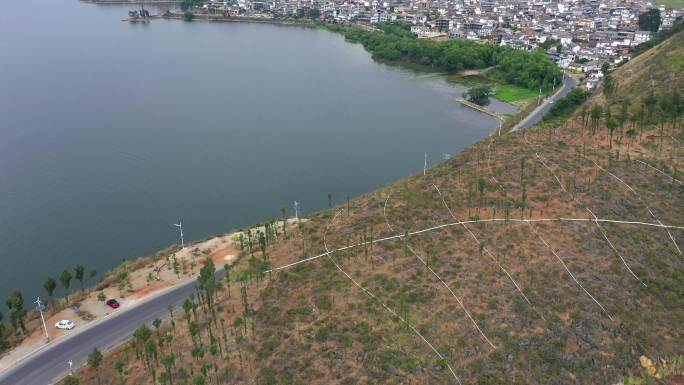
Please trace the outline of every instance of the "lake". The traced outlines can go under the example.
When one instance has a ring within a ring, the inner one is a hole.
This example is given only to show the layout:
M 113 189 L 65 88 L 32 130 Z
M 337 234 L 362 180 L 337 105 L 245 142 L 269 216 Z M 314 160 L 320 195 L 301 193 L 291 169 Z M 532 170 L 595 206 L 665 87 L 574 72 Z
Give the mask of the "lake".
M 411 173 L 422 172 L 424 152 L 432 165 L 489 134 L 499 121 L 454 103 L 464 89 L 446 82 L 442 76 L 414 72 L 374 62 L 362 46 L 348 43 L 339 35 L 322 30 L 261 24 L 191 22 L 154 20 L 146 25 L 122 22 L 131 6 L 98 6 L 71 0 L 17 0 L 4 3 L 0 19 L 0 298 L 2 302 L 11 289 L 20 288 L 29 304 L 37 294 L 44 296 L 43 280 L 79 263 L 102 272 L 119 264 L 123 258 L 131 259 L 179 242 L 177 229 L 172 225 L 182 219 L 187 240 L 195 240 L 277 216 L 282 205 L 293 215 L 292 202 L 298 200 L 304 213 L 327 207 L 327 193 L 337 202 L 372 190 Z

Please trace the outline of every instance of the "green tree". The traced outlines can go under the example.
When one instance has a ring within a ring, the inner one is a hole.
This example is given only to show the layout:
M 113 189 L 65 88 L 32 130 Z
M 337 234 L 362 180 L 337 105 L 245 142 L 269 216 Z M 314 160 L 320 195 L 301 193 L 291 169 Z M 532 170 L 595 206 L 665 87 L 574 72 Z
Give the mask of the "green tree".
M 213 298 L 218 286 L 215 276 L 216 269 L 213 261 L 211 258 L 207 258 L 204 265 L 200 270 L 200 273 L 198 278 L 199 286 L 205 293 L 207 304 L 209 308 L 213 314 Z
M 134 344 L 136 351 L 136 357 L 141 360 L 141 352 L 144 352 L 145 345 L 152 335 L 152 332 L 146 324 L 142 324 L 133 334 Z
M 173 367 L 175 364 L 175 356 L 173 353 L 162 357 L 161 362 L 165 369 L 168 374 L 168 377 L 171 385 L 173 384 L 173 376 L 171 371 Z
M 484 178 L 480 177 L 478 180 L 478 189 L 480 196 L 478 207 L 478 209 L 479 209 L 483 202 L 483 199 L 486 188 L 486 182 Z
M 174 309 L 173 305 L 169 304 L 167 307 L 170 317 L 170 322 L 174 330 L 175 330 L 175 322 L 174 315 L 173 311 Z
M 189 22 L 193 21 L 195 17 L 193 13 L 187 11 L 183 13 L 183 17 L 184 21 Z
M 632 128 L 628 129 L 630 130 L 627 130 L 626 134 L 628 138 L 627 147 L 627 154 L 629 154 L 629 149 L 631 141 L 636 137 L 636 133 L 637 133 L 636 129 Z
M 152 367 L 151 363 L 155 362 L 155 367 L 158 363 L 157 343 L 153 342 L 155 341 L 151 339 L 145 343 L 145 350 L 148 358 L 149 366 Z
M 601 118 L 603 114 L 603 108 L 599 105 L 597 104 L 592 107 L 590 111 L 590 115 L 592 123 L 592 134 L 594 134 L 598 128 L 600 121 Z
M 621 135 L 625 124 L 629 118 L 629 111 L 631 104 L 629 100 L 625 99 L 621 102 L 620 107 L 620 111 L 618 116 L 619 128 Z
M 612 150 L 613 134 L 615 130 L 618 126 L 618 124 L 615 119 L 611 117 L 607 117 L 606 120 L 606 127 L 608 128 L 610 136 L 609 141 L 609 148 L 611 148 Z
M 125 384 L 125 380 L 124 373 L 125 365 L 124 361 L 120 360 L 118 360 L 114 362 L 113 366 L 119 376 L 121 384 Z
M 206 383 L 205 376 L 200 374 L 198 375 L 197 375 L 193 378 L 192 383 L 194 385 L 205 385 Z
M 609 63 L 605 62 L 604 62 L 601 67 L 601 71 L 603 75 L 607 75 L 610 71 L 610 67 Z
M 320 16 L 321 14 L 319 10 L 314 8 L 313 8 L 308 11 L 308 17 L 313 20 L 317 20 Z
M 154 327 L 157 334 L 159 333 L 159 329 L 162 323 L 162 322 L 159 318 L 155 318 L 152 323 L 152 324 Z
M 19 290 L 14 290 L 9 296 L 6 301 L 6 304 L 9 309 L 10 313 L 10 320 L 15 329 L 20 329 L 24 335 L 26 333 L 26 329 L 24 319 L 26 315 L 26 311 L 24 308 L 24 302 L 22 294 Z
M 55 280 L 51 277 L 48 277 L 45 281 L 43 285 L 44 288 L 48 294 L 49 297 L 51 302 L 52 302 L 54 291 L 56 288 L 57 284 Z
M 85 275 L 85 268 L 82 264 L 77 264 L 74 269 L 75 275 L 76 280 L 78 280 L 80 284 L 82 292 L 83 290 L 83 282 Z
M 610 74 L 606 74 L 604 77 L 603 82 L 603 92 L 606 98 L 608 99 L 612 97 L 616 89 L 616 83 L 614 79 Z
M 67 303 L 68 301 L 68 292 L 72 278 L 73 278 L 70 272 L 66 269 L 61 273 L 59 279 L 62 285 L 67 291 Z
M 193 6 L 201 6 L 204 2 L 204 0 L 182 0 L 181 5 L 181 9 L 182 11 L 186 11 L 188 9 Z
M 9 348 L 9 344 L 8 342 L 4 340 L 3 336 L 4 332 L 4 326 L 2 322 L 3 318 L 3 315 L 1 311 L 0 314 L 0 352 L 2 352 L 8 348 Z
M 479 105 L 487 105 L 489 102 L 489 96 L 492 90 L 489 86 L 484 85 L 482 86 L 476 86 L 471 88 L 464 93 L 463 97 L 469 101 L 475 103 Z
M 639 15 L 638 23 L 641 30 L 654 32 L 658 32 L 661 22 L 661 17 L 659 9 L 653 8 Z
M 100 373 L 98 369 L 103 359 L 103 354 L 96 348 L 94 348 L 92 352 L 88 355 L 87 361 L 89 366 L 94 369 L 95 373 L 96 372 L 98 384 L 101 384 Z
M 68 375 L 64 380 L 63 384 L 66 385 L 80 385 L 80 379 L 77 377 L 73 375 Z

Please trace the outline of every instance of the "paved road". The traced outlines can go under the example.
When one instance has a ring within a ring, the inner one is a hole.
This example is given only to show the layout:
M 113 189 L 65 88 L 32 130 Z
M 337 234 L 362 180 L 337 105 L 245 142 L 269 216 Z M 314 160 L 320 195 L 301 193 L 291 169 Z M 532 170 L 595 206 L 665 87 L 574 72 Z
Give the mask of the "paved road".
M 119 312 L 79 332 L 54 342 L 38 352 L 26 358 L 0 375 L 0 385 L 48 385 L 56 382 L 68 374 L 69 367 L 67 361 L 72 360 L 75 369 L 86 363 L 88 353 L 96 347 L 101 350 L 108 350 L 117 346 L 130 337 L 135 330 L 144 323 L 149 323 L 156 318 L 163 319 L 169 317 L 168 304 L 174 305 L 175 312 L 182 313 L 181 305 L 194 291 L 197 280 L 193 280 L 174 287 L 160 295 L 140 303 L 133 307 L 126 309 L 122 307 Z M 223 270 L 216 274 L 221 275 Z
M 554 101 L 554 103 L 562 98 L 569 92 L 576 87 L 579 81 L 573 77 L 566 74 L 564 74 L 563 85 L 556 93 L 547 99 L 529 115 L 515 126 L 512 130 L 513 131 L 523 128 L 531 127 L 539 122 L 552 106 Z

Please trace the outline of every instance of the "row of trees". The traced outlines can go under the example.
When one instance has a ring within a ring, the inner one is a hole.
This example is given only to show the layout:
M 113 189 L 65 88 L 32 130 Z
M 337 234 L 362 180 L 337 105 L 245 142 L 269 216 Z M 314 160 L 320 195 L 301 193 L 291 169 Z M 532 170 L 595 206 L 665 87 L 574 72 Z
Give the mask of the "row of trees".
M 142 377 L 154 384 L 183 384 L 202 385 L 226 383 L 226 378 L 230 375 L 229 368 L 233 363 L 245 364 L 246 345 L 255 332 L 256 322 L 256 313 L 251 302 L 248 288 L 255 282 L 258 288 L 261 281 L 267 278 L 264 272 L 271 267 L 269 248 L 279 239 L 288 238 L 288 231 L 285 208 L 281 208 L 282 222 L 273 220 L 252 229 L 245 230 L 238 238 L 240 246 L 240 258 L 248 258 L 242 269 L 233 269 L 228 265 L 223 265 L 226 273 L 221 279 L 216 275 L 217 269 L 212 259 L 208 257 L 199 271 L 195 293 L 182 304 L 184 320 L 179 324 L 173 307 L 169 306 L 169 321 L 164 328 L 161 319 L 154 319 L 152 326 L 141 325 L 134 333 L 132 338 L 124 348 L 124 355 L 109 364 L 116 371 L 120 383 L 124 384 L 131 373 L 126 369 L 134 367 L 128 357 L 130 351 L 144 370 Z M 88 358 L 88 365 L 93 369 L 99 385 L 103 364 L 102 353 L 95 348 Z M 235 298 L 234 303 L 227 302 L 231 299 L 231 283 L 239 287 L 239 298 Z M 78 376 L 69 376 L 65 382 L 70 385 L 78 385 L 82 378 Z M 236 315 L 231 321 L 228 315 Z
M 675 137 L 677 129 L 681 129 L 680 119 L 684 113 L 684 99 L 676 88 L 669 92 L 658 94 L 650 93 L 638 104 L 633 106 L 629 99 L 621 99 L 616 103 L 608 102 L 604 105 L 596 104 L 584 107 L 580 112 L 579 116 L 583 130 L 588 128 L 591 134 L 595 134 L 601 127 L 605 127 L 609 134 L 609 145 L 612 149 L 614 136 L 621 142 L 624 135 L 631 139 L 637 137 L 641 138 L 645 129 L 659 128 L 659 141 L 661 150 L 663 141 L 666 136 Z M 670 124 L 670 133 L 665 132 L 665 128 L 666 124 Z
M 541 88 L 547 91 L 551 89 L 554 83 L 560 84 L 562 77 L 561 71 L 542 51 L 526 52 L 489 44 L 481 44 L 463 39 L 455 39 L 447 41 L 437 41 L 426 39 L 417 39 L 410 31 L 410 23 L 398 22 L 396 23 L 382 23 L 378 25 L 382 32 L 372 32 L 360 29 L 332 25 L 327 27 L 343 34 L 348 41 L 361 43 L 376 59 L 391 61 L 403 61 L 431 67 L 449 72 L 467 69 L 480 69 L 496 66 L 495 70 L 491 72 L 491 76 L 504 82 L 535 90 Z
M 66 298 L 68 303 L 68 294 L 71 287 L 72 280 L 76 279 L 79 283 L 82 292 L 84 289 L 84 285 L 86 281 L 86 268 L 81 264 L 77 264 L 73 270 L 74 274 L 72 275 L 70 270 L 68 269 L 63 270 L 59 277 L 59 281 L 67 294 Z M 57 281 L 52 277 L 48 277 L 43 284 L 43 287 L 46 291 L 52 303 L 54 292 L 57 287 Z M 88 274 L 88 278 L 92 279 L 96 277 L 97 273 L 97 269 L 91 269 Z
M 9 310 L 9 319 L 14 331 L 19 333 L 24 336 L 27 334 L 26 323 L 27 309 L 26 311 L 23 295 L 20 290 L 13 290 L 4 302 Z M 73 270 L 73 276 L 70 270 L 66 269 L 61 273 L 59 279 L 64 289 L 68 292 L 71 286 L 71 283 L 74 278 L 79 281 L 82 291 L 86 280 L 86 268 L 81 264 L 77 264 Z M 56 280 L 49 276 L 45 281 L 43 285 L 50 299 L 53 304 L 53 296 L 57 286 Z M 5 328 L 2 323 L 3 315 L 4 314 L 0 313 L 0 352 L 10 347 L 9 343 L 4 337 Z M 97 275 L 97 271 L 93 269 L 89 272 L 88 277 L 92 279 Z

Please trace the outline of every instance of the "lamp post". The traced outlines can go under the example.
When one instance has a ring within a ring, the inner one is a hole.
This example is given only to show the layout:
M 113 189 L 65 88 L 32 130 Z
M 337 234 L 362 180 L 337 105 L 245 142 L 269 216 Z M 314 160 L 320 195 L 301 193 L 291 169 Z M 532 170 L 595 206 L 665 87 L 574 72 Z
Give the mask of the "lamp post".
M 43 327 L 47 342 L 51 341 L 50 340 L 45 321 L 43 313 L 42 303 L 39 297 L 37 297 L 37 300 L 33 303 L 36 303 L 39 311 Z
M 182 250 L 184 247 L 184 239 L 182 225 L 182 221 L 178 221 L 180 222 L 178 224 L 174 224 L 174 226 L 178 227 L 180 231 L 181 244 Z
M 427 161 L 427 153 L 425 153 L 424 158 L 424 166 L 423 173 L 424 177 L 426 175 Z

